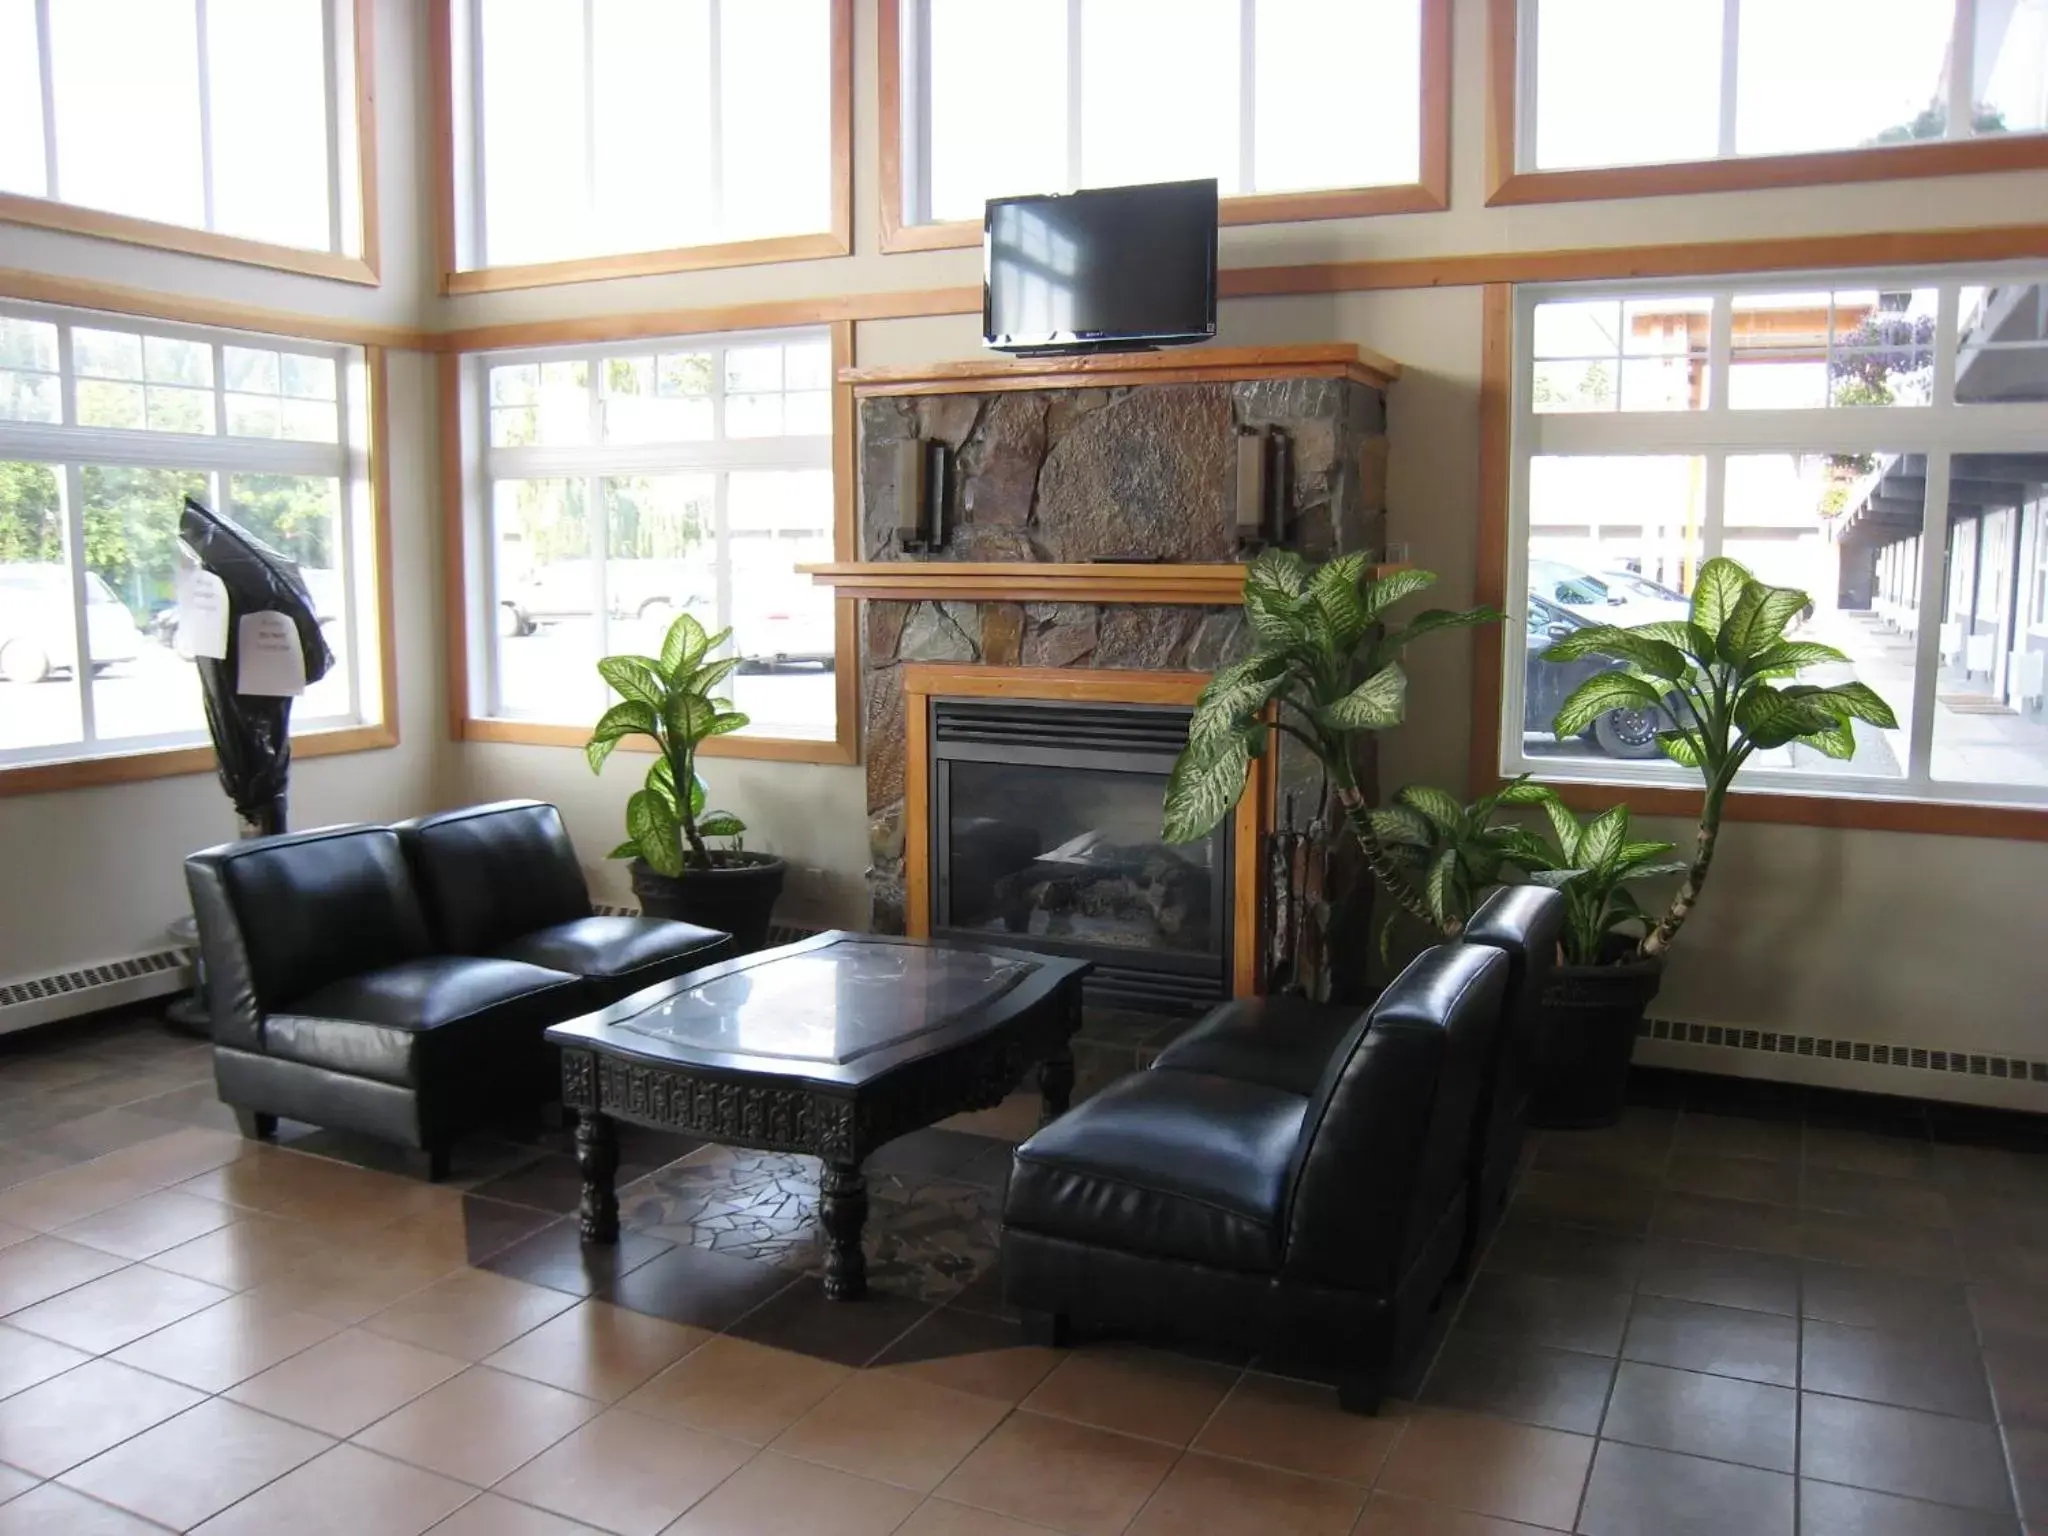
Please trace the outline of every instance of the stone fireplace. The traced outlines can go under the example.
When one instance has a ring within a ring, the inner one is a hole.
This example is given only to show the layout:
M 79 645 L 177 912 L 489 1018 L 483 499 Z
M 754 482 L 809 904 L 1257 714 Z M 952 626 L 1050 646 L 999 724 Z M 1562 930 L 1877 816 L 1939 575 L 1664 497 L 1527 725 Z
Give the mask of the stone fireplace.
M 875 931 L 922 933 L 1018 922 L 1049 947 L 1072 941 L 1081 904 L 1135 919 L 1137 905 L 1158 905 L 1163 924 L 1184 925 L 1194 880 L 1121 832 L 1136 814 L 1132 787 L 1065 838 L 1050 835 L 1088 808 L 1045 806 L 1028 839 L 1044 844 L 989 881 L 1010 877 L 995 911 L 966 916 L 969 888 L 1006 836 L 1022 847 L 1024 831 L 988 829 L 962 872 L 958 849 L 933 849 L 933 799 L 994 792 L 930 753 L 934 698 L 1023 698 L 1072 707 L 1088 680 L 1152 679 L 1172 694 L 1145 707 L 1186 710 L 1210 672 L 1243 654 L 1242 569 L 1254 551 L 1238 537 L 1235 439 L 1255 431 L 1284 441 L 1286 471 L 1274 480 L 1283 543 L 1313 558 L 1385 547 L 1385 391 L 1399 367 L 1346 346 L 1221 349 L 1049 362 L 976 362 L 917 369 L 850 369 L 859 411 L 859 561 L 814 569 L 814 578 L 863 599 L 861 677 L 872 864 L 869 877 Z M 1203 980 L 1222 995 L 1264 991 L 1277 972 L 1307 973 L 1310 990 L 1344 989 L 1319 939 L 1351 900 L 1354 878 L 1335 839 L 1315 850 L 1314 923 L 1279 913 L 1276 834 L 1306 836 L 1317 813 L 1318 775 L 1302 753 L 1282 750 L 1256 789 L 1209 880 L 1225 879 L 1231 908 L 1224 975 Z M 909 439 L 945 445 L 944 543 L 914 555 L 897 547 L 898 474 Z M 1079 856 L 1086 849 L 1121 872 L 1095 880 Z M 1161 926 L 1150 946 L 1172 965 L 1177 940 Z M 1089 719 L 1068 716 L 1069 738 L 1085 737 Z M 1159 779 L 1147 786 L 1155 834 Z M 1128 923 L 1119 943 L 1146 935 Z

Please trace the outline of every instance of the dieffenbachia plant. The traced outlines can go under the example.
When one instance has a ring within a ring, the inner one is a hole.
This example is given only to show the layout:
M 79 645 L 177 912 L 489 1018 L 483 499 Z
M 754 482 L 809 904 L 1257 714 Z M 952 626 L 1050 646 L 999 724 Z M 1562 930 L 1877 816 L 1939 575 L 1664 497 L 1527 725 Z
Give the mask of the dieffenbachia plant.
M 706 809 L 706 786 L 694 767 L 703 741 L 743 728 L 750 718 L 711 693 L 739 664 L 739 658 L 706 659 L 731 635 L 729 629 L 710 635 L 693 615 L 683 614 L 668 629 L 659 658 L 629 655 L 604 658 L 596 664 L 605 682 L 623 698 L 601 717 L 585 750 L 593 773 L 599 773 L 621 739 L 637 735 L 652 737 L 658 750 L 643 787 L 629 798 L 626 810 L 627 839 L 609 853 L 608 858 L 642 858 L 656 873 L 673 878 L 690 868 L 707 869 L 714 865 L 706 837 L 738 837 L 746 828 L 731 812 Z
M 1624 708 L 1660 712 L 1671 724 L 1656 737 L 1665 756 L 1702 774 L 1704 794 L 1695 845 L 1683 880 L 1666 911 L 1645 933 L 1636 952 L 1645 958 L 1664 954 L 1696 903 L 1712 863 L 1728 794 L 1738 772 L 1757 753 L 1799 742 L 1840 760 L 1854 756 L 1856 720 L 1889 729 L 1897 723 L 1891 707 L 1865 683 L 1785 683 L 1804 668 L 1850 662 L 1848 655 L 1823 643 L 1785 639 L 1786 626 L 1811 602 L 1805 592 L 1761 583 L 1733 559 L 1708 560 L 1697 574 L 1689 619 L 1583 629 L 1548 645 L 1543 659 L 1563 663 L 1593 654 L 1613 658 L 1622 666 L 1586 679 L 1563 703 L 1552 726 L 1559 740 L 1574 738 L 1611 709 Z
M 1392 804 L 1366 813 L 1391 862 L 1418 891 L 1435 928 L 1450 935 L 1461 931 L 1484 892 L 1502 881 L 1504 871 L 1521 866 L 1515 853 L 1529 835 L 1523 828 L 1494 823 L 1503 806 L 1536 804 L 1552 792 L 1528 782 L 1525 775 L 1466 806 L 1448 792 L 1431 786 L 1407 786 L 1395 794 Z M 1381 953 L 1386 954 L 1393 929 L 1391 916 L 1381 933 Z
M 1424 611 L 1404 625 L 1387 624 L 1386 609 L 1435 583 L 1435 574 L 1411 568 L 1376 573 L 1362 553 L 1339 557 L 1318 567 L 1290 552 L 1268 549 L 1246 571 L 1243 602 L 1254 650 L 1244 659 L 1218 671 L 1198 699 L 1187 742 L 1169 777 L 1164 806 L 1164 836 L 1168 842 L 1192 842 L 1207 836 L 1233 808 L 1243 793 L 1251 762 L 1266 751 L 1276 730 L 1298 739 L 1318 759 L 1371 870 L 1405 909 L 1438 927 L 1426 900 L 1407 879 L 1374 827 L 1355 769 L 1351 741 L 1358 733 L 1386 729 L 1404 718 L 1407 677 L 1396 657 L 1412 642 L 1434 631 L 1495 621 L 1501 616 L 1490 608 Z
M 1565 963 L 1584 967 L 1611 962 L 1617 949 L 1637 935 L 1622 935 L 1634 923 L 1647 934 L 1652 919 L 1628 888 L 1632 883 L 1686 873 L 1687 863 L 1670 859 L 1675 844 L 1630 838 L 1630 811 L 1619 804 L 1584 820 L 1574 814 L 1550 787 L 1524 784 L 1529 803 L 1541 803 L 1550 823 L 1551 839 L 1520 826 L 1497 829 L 1504 835 L 1504 860 L 1524 870 L 1531 882 L 1558 888 L 1566 902 L 1561 946 Z

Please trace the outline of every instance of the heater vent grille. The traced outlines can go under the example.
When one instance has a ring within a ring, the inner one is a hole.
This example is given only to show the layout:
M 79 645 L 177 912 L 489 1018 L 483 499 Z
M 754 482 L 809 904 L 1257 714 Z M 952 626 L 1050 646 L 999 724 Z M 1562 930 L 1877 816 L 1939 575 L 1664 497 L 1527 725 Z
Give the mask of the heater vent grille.
M 0 985 L 0 1009 L 36 1003 L 190 966 L 193 960 L 193 952 L 183 948 L 173 948 L 100 964 L 21 980 Z
M 1639 1037 L 1682 1044 L 1707 1046 L 2048 1085 L 2048 1060 L 1962 1051 L 1919 1045 L 1879 1043 L 1646 1017 L 1638 1031 Z

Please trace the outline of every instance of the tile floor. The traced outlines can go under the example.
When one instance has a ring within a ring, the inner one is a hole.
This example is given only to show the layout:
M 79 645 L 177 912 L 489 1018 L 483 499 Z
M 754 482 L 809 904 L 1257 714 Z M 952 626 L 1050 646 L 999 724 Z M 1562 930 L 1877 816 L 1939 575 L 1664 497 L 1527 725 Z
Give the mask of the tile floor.
M 628 1138 L 627 1238 L 613 1254 L 584 1255 L 573 1234 L 574 1170 L 557 1140 L 468 1142 L 448 1186 L 424 1185 L 384 1148 L 299 1126 L 279 1148 L 241 1142 L 213 1097 L 205 1049 L 133 1017 L 0 1045 L 0 1533 L 526 1536 L 894 1532 L 917 1536 L 1196 1532 L 1376 1536 L 1719 1536 L 2018 1536 L 2022 1510 L 2048 1536 L 2048 1137 L 2041 1122 L 1711 1080 L 1641 1074 L 1629 1115 L 1613 1130 L 1536 1136 L 1510 1212 L 1469 1288 L 1446 1304 L 1430 1352 L 1379 1419 L 1342 1416 L 1314 1368 L 1104 1342 L 1064 1352 L 1026 1346 L 999 1299 L 990 1249 L 1009 1137 L 1029 1128 L 1029 1100 L 897 1143 L 876 1160 L 875 1295 L 852 1307 L 819 1296 L 806 1166 L 659 1137 Z

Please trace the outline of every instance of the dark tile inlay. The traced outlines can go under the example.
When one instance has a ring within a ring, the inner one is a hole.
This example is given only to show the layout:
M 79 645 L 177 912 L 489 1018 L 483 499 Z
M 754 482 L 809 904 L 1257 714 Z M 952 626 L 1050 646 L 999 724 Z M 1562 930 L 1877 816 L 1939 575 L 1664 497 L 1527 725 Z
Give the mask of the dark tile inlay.
M 574 1219 L 559 1219 L 530 1236 L 516 1242 L 487 1259 L 482 1267 L 497 1273 L 579 1296 L 597 1294 L 610 1282 L 668 1251 L 672 1245 L 635 1233 L 625 1232 L 615 1245 L 584 1245 Z
M 1576 1530 L 1590 1536 L 1794 1536 L 1795 1479 L 1782 1473 L 1605 1441 L 1598 1447 Z
M 688 1245 L 676 1245 L 604 1283 L 597 1292 L 602 1298 L 623 1307 L 676 1322 L 713 1330 L 725 1329 L 770 1298 L 793 1286 L 815 1291 L 819 1288 L 789 1269 Z M 858 1306 L 840 1304 L 845 1311 Z
M 1598 1430 L 1614 1368 L 1612 1358 L 1456 1331 L 1450 1336 L 1427 1376 L 1420 1399 L 1426 1404 L 1486 1414 L 1583 1434 Z

